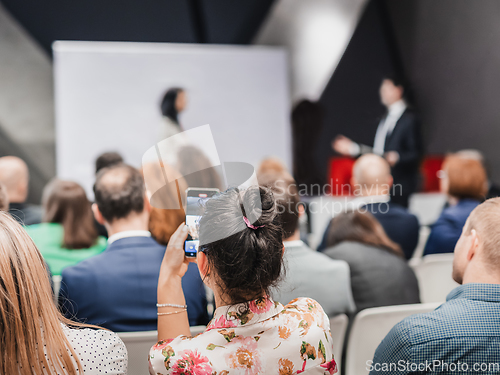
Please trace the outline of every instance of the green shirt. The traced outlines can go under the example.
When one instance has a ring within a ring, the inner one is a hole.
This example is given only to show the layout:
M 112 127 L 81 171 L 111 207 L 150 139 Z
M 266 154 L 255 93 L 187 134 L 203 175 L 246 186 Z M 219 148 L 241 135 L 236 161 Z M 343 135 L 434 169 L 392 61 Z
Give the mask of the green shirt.
M 95 244 L 89 248 L 83 249 L 67 249 L 62 246 L 64 234 L 63 228 L 61 224 L 53 223 L 42 223 L 24 227 L 40 251 L 48 265 L 53 275 L 61 275 L 62 270 L 66 267 L 74 265 L 83 260 L 92 256 L 99 254 L 104 251 L 107 245 L 107 239 L 101 236 L 98 237 Z

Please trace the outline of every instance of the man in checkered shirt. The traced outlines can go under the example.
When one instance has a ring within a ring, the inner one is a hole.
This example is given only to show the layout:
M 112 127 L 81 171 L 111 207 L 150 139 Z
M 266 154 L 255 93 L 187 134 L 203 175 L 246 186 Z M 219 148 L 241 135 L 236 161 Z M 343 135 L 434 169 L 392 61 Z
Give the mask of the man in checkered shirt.
M 396 325 L 383 340 L 377 349 L 373 361 L 367 361 L 367 368 L 371 374 L 424 374 L 428 373 L 455 374 L 500 374 L 500 198 L 494 198 L 486 201 L 473 210 L 464 227 L 454 252 L 453 278 L 461 285 L 448 294 L 447 301 L 433 312 L 410 316 Z

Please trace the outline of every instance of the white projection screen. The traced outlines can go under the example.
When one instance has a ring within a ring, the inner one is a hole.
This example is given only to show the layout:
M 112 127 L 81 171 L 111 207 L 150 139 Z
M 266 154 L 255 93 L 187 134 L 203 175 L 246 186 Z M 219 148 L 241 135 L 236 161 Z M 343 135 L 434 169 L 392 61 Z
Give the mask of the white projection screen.
M 97 156 L 106 151 L 116 151 L 122 154 L 127 163 L 140 168 L 142 156 L 151 146 L 160 141 L 160 129 L 163 123 L 160 107 L 161 99 L 168 88 L 180 87 L 186 90 L 188 101 L 187 109 L 180 115 L 181 126 L 187 130 L 209 123 L 221 162 L 235 161 L 249 163 L 256 166 L 263 157 L 276 156 L 290 166 L 290 99 L 286 51 L 272 47 L 112 42 L 88 42 L 58 41 L 53 44 L 55 79 L 56 136 L 57 173 L 59 178 L 76 181 L 83 185 L 92 198 L 91 189 L 94 179 L 94 162 Z

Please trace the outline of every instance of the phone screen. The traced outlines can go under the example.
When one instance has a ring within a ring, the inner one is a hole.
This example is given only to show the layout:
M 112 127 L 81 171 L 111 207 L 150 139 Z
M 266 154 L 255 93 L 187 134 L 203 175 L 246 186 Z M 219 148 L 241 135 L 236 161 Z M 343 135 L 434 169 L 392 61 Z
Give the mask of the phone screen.
M 202 214 L 204 205 L 206 201 L 219 192 L 219 189 L 195 188 L 188 188 L 186 191 L 187 195 L 186 204 L 186 218 L 185 222 L 189 231 L 187 240 L 185 242 L 185 255 L 188 257 L 196 257 L 198 250 L 199 243 L 198 228 L 198 224 Z

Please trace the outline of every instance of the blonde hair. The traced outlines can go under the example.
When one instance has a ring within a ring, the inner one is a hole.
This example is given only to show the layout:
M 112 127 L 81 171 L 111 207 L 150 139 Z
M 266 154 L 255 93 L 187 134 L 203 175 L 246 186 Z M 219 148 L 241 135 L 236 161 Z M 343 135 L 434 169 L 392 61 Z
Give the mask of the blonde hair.
M 0 212 L 0 359 L 0 374 L 18 374 L 23 375 L 63 373 L 72 375 L 83 374 L 83 369 L 63 330 L 62 324 L 81 327 L 86 326 L 71 321 L 63 317 L 54 304 L 52 292 L 47 270 L 42 256 L 29 236 L 21 226 L 5 212 Z

